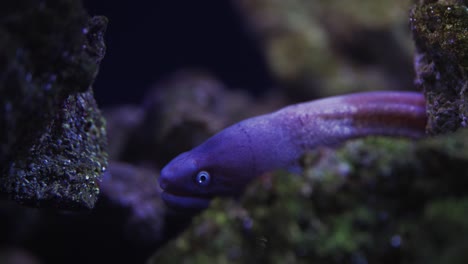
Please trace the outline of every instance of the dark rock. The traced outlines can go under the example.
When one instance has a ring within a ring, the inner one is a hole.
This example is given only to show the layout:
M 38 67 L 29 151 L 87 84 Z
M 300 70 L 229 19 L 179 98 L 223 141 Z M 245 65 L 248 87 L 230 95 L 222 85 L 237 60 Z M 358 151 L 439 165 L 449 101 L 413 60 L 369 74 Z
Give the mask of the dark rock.
M 98 183 L 107 164 L 105 123 L 97 107 L 91 88 L 92 83 L 97 73 L 99 64 L 105 53 L 103 37 L 107 22 L 107 18 L 101 17 L 88 18 L 79 1 L 67 0 L 41 1 L 22 0 L 13 2 L 3 1 L 0 5 L 0 104 L 0 189 L 18 202 L 34 206 L 49 206 L 69 209 L 93 207 L 99 192 Z
M 411 27 L 417 50 L 415 58 L 416 84 L 424 89 L 427 100 L 428 123 L 427 130 L 430 134 L 438 134 L 453 131 L 459 128 L 468 126 L 468 109 L 466 101 L 468 97 L 467 91 L 468 85 L 468 4 L 464 1 L 451 0 L 427 1 L 422 0 L 411 10 Z

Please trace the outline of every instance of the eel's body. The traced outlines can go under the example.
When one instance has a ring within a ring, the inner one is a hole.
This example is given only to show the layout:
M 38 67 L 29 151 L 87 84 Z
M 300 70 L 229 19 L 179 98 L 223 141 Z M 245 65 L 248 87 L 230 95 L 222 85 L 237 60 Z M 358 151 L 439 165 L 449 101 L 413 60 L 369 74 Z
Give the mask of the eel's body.
M 223 130 L 192 150 L 179 155 L 163 168 L 159 182 L 164 191 L 162 196 L 168 205 L 184 209 L 201 209 L 208 206 L 211 198 L 215 196 L 238 196 L 250 181 L 263 173 L 277 169 L 291 169 L 298 168 L 298 161 L 305 152 L 319 146 L 333 146 L 349 139 L 373 135 L 378 135 L 417 138 L 424 136 L 426 120 L 425 101 L 422 93 L 408 92 L 368 92 L 332 97 L 289 106 L 272 113 L 246 119 Z

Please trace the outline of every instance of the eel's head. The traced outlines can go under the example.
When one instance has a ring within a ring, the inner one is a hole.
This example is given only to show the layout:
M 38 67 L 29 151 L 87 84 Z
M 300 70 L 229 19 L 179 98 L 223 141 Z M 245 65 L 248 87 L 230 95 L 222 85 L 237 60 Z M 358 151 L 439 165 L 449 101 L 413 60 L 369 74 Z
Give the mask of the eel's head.
M 251 177 L 245 177 L 242 171 L 232 167 L 229 161 L 212 166 L 203 166 L 204 160 L 196 158 L 193 152 L 186 152 L 179 155 L 163 168 L 158 182 L 163 190 L 162 198 L 169 207 L 179 210 L 186 211 L 198 211 L 208 207 L 213 197 L 220 196 L 226 196 L 235 197 L 240 195 Z
M 211 180 L 211 174 L 202 170 L 192 156 L 190 152 L 186 152 L 181 154 L 174 159 L 162 169 L 159 181 L 160 186 L 163 190 L 162 197 L 167 205 L 176 209 L 187 210 L 200 210 L 209 206 L 210 201 L 214 195 L 210 190 Z
M 159 181 L 160 186 L 163 189 L 162 198 L 169 207 L 182 211 L 198 211 L 204 209 L 209 206 L 211 199 L 217 196 L 224 196 L 237 197 L 242 193 L 245 187 L 255 175 L 255 170 L 252 160 L 251 154 L 245 144 L 235 141 L 217 140 L 221 137 L 214 137 L 209 141 L 190 151 L 181 154 L 175 158 L 162 169 Z

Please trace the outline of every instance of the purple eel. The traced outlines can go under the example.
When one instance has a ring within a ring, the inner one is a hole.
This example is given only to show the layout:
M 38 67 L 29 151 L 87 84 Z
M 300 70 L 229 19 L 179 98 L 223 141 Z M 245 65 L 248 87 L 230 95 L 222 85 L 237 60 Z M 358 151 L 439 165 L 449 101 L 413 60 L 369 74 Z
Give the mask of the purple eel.
M 364 92 L 332 97 L 288 106 L 275 112 L 247 119 L 226 128 L 193 149 L 176 157 L 163 168 L 159 180 L 159 184 L 163 190 L 162 197 L 168 206 L 179 210 L 190 209 L 200 210 L 207 207 L 214 196 L 238 196 L 252 179 L 264 173 L 278 169 L 297 171 L 302 154 L 319 146 L 334 146 L 349 139 L 375 135 L 416 138 L 422 137 L 425 133 L 426 117 L 425 100 L 423 94 L 415 92 L 388 91 Z

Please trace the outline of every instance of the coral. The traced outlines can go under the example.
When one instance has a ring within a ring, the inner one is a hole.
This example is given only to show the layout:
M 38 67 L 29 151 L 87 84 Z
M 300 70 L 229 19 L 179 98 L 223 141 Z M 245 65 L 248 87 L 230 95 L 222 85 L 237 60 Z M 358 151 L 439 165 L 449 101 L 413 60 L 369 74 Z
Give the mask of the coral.
M 22 0 L 13 2 L 3 1 L 0 5 L 0 93 L 0 164 L 1 189 L 19 202 L 35 206 L 47 206 L 71 209 L 78 208 L 93 208 L 99 192 L 98 183 L 107 164 L 105 123 L 93 97 L 91 86 L 105 52 L 103 37 L 107 22 L 106 18 L 100 17 L 89 18 L 79 1 L 65 0 L 35 1 Z
M 468 4 L 464 1 L 421 1 L 411 10 L 411 27 L 417 50 L 415 58 L 415 67 L 417 75 L 416 84 L 424 89 L 428 102 L 428 133 L 437 134 L 456 130 L 458 127 L 467 127 L 468 109 L 466 104 L 468 83 Z
M 215 200 L 211 208 L 196 218 L 189 230 L 161 249 L 152 259 L 153 263 L 169 261 L 188 263 L 216 262 L 221 263 L 462 263 L 467 260 L 464 248 L 468 227 L 463 221 L 467 213 L 465 187 L 468 179 L 459 175 L 468 175 L 467 130 L 456 134 L 415 142 L 401 139 L 375 138 L 351 141 L 336 151 L 328 148 L 317 149 L 304 157 L 305 172 L 302 176 L 279 172 L 259 179 L 249 188 L 238 204 L 231 200 Z

